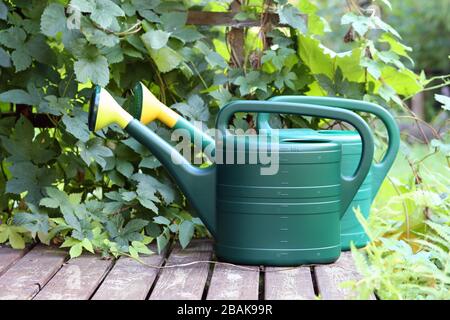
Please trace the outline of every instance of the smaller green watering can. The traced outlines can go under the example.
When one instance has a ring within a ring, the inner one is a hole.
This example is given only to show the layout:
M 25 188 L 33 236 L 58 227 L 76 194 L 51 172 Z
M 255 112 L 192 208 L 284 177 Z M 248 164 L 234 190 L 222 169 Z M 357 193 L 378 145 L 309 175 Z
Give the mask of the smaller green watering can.
M 384 179 L 392 165 L 396 157 L 399 148 L 400 136 L 399 129 L 392 115 L 386 110 L 380 106 L 372 103 L 356 100 L 331 97 L 297 96 L 276 96 L 269 101 L 278 102 L 305 103 L 340 108 L 355 111 L 365 112 L 373 114 L 379 118 L 383 122 L 387 129 L 389 140 L 388 148 L 382 160 L 378 163 L 373 163 L 370 172 L 341 220 L 341 240 L 342 250 L 349 250 L 351 241 L 357 247 L 363 247 L 368 243 L 368 238 L 361 225 L 355 215 L 353 209 L 359 206 L 363 215 L 367 218 L 369 214 L 371 205 Z M 342 172 L 345 174 L 350 174 L 355 171 L 361 155 L 361 140 L 359 135 L 356 131 L 333 130 L 322 130 L 316 131 L 309 129 L 283 129 L 277 131 L 281 138 L 306 138 L 304 137 L 326 138 L 342 145 Z M 271 130 L 268 113 L 259 113 L 257 120 L 257 125 L 258 129 Z
M 370 129 L 363 119 L 351 111 L 311 104 L 264 101 L 235 101 L 220 109 L 216 123 L 217 134 L 214 141 L 209 137 L 204 137 L 205 141 L 215 142 L 215 163 L 206 169 L 193 166 L 167 142 L 120 107 L 106 90 L 97 87 L 94 91 L 89 112 L 89 129 L 98 130 L 113 123 L 117 124 L 152 152 L 173 177 L 215 239 L 215 250 L 217 258 L 236 263 L 262 265 L 295 265 L 307 263 L 330 263 L 338 259 L 341 251 L 340 232 L 340 220 L 369 172 L 373 157 L 373 139 Z M 285 113 L 341 120 L 349 123 L 360 133 L 362 149 L 361 158 L 354 172 L 348 175 L 341 173 L 342 162 L 341 145 L 326 138 L 288 138 L 268 141 L 263 135 L 238 135 L 230 133 L 228 129 L 229 120 L 236 112 L 254 112 Z M 152 100 L 154 119 L 161 119 L 175 127 L 179 126 L 194 131 L 175 113 L 160 115 L 167 107 Z M 277 170 L 270 174 L 262 174 L 272 164 L 277 164 Z M 269 153 L 273 161 L 269 164 L 264 160 Z

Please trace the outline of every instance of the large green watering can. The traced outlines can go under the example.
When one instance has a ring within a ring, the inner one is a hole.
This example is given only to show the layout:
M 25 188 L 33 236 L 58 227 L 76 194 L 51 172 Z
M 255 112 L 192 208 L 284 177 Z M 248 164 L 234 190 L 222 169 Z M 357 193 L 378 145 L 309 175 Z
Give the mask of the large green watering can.
M 378 163 L 373 163 L 368 175 L 363 184 L 358 191 L 343 217 L 341 221 L 341 244 L 343 250 L 349 250 L 351 241 L 358 247 L 362 247 L 367 244 L 368 238 L 361 225 L 358 221 L 354 213 L 353 209 L 359 206 L 363 215 L 367 218 L 369 214 L 371 205 L 384 179 L 392 165 L 396 157 L 399 148 L 400 136 L 399 129 L 392 115 L 386 110 L 380 106 L 372 103 L 356 100 L 331 97 L 296 96 L 276 96 L 269 101 L 278 102 L 304 103 L 334 107 L 356 111 L 367 112 L 375 115 L 383 122 L 387 129 L 389 140 L 388 148 L 382 160 Z M 281 138 L 297 138 L 314 137 L 318 139 L 325 138 L 342 145 L 342 172 L 347 175 L 353 173 L 357 167 L 361 154 L 361 139 L 358 133 L 354 131 L 332 130 L 322 130 L 316 131 L 309 129 L 282 129 L 277 131 Z M 269 117 L 269 113 L 259 113 L 257 120 L 257 127 L 260 129 L 270 130 Z
M 106 90 L 97 87 L 94 91 L 89 111 L 89 129 L 98 130 L 113 123 L 117 124 L 152 152 L 166 168 L 175 180 L 215 239 L 215 250 L 218 258 L 237 263 L 262 265 L 294 265 L 306 263 L 331 263 L 340 256 L 340 220 L 369 171 L 373 156 L 373 139 L 370 129 L 361 117 L 350 111 L 304 103 L 290 103 L 266 101 L 235 101 L 222 108 L 218 115 L 216 125 L 218 132 L 215 138 L 216 163 L 206 169 L 193 166 L 167 142 L 120 107 Z M 263 135 L 232 135 L 227 128 L 230 118 L 237 112 L 261 112 L 284 113 L 335 119 L 350 123 L 360 133 L 362 144 L 361 159 L 354 174 L 346 175 L 341 173 L 341 145 L 326 138 L 284 139 L 267 141 Z M 268 166 L 265 157 L 268 153 L 278 167 L 275 174 L 262 174 Z M 176 127 L 179 116 L 171 115 L 172 127 Z M 246 159 L 241 165 L 237 159 Z M 189 127 L 189 123 L 184 123 L 181 127 Z M 217 161 L 221 156 L 224 161 Z M 269 151 L 266 155 L 262 150 Z M 160 119 L 161 115 L 154 117 Z

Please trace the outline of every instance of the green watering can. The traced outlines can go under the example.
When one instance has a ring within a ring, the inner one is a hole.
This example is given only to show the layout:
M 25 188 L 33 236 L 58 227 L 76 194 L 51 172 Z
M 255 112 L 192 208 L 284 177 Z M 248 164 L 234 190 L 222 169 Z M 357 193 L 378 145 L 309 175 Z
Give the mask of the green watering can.
M 369 214 L 371 205 L 384 179 L 392 165 L 396 157 L 399 147 L 400 139 L 400 135 L 398 127 L 392 115 L 386 110 L 380 106 L 372 103 L 356 100 L 331 97 L 296 96 L 278 96 L 271 99 L 274 103 L 282 102 L 297 103 L 304 103 L 327 106 L 357 111 L 366 112 L 376 115 L 383 122 L 387 129 L 389 140 L 389 144 L 386 152 L 380 163 L 373 163 L 370 171 L 341 220 L 341 240 L 342 250 L 349 250 L 352 241 L 356 247 L 364 247 L 369 240 L 361 225 L 355 215 L 353 209 L 359 206 L 363 215 L 367 218 Z M 342 145 L 342 172 L 347 175 L 352 174 L 357 167 L 358 161 L 361 156 L 361 140 L 359 134 L 354 131 L 332 130 L 322 130 L 316 131 L 309 129 L 284 129 L 277 131 L 281 138 L 297 138 L 314 137 L 318 139 L 325 138 Z M 269 113 L 259 113 L 257 119 L 257 127 L 260 129 L 270 130 L 269 119 Z
M 89 129 L 98 130 L 113 123 L 117 124 L 152 152 L 173 177 L 215 239 L 215 249 L 217 258 L 236 263 L 261 265 L 295 265 L 307 263 L 330 263 L 336 261 L 341 252 L 340 235 L 340 220 L 369 171 L 373 157 L 373 138 L 369 127 L 358 115 L 350 111 L 310 104 L 263 101 L 234 101 L 221 109 L 216 120 L 215 155 L 216 163 L 206 169 L 193 166 L 167 142 L 120 107 L 105 89 L 97 87 L 93 93 L 89 113 Z M 235 135 L 227 131 L 229 120 L 237 112 L 261 112 L 294 114 L 335 119 L 350 123 L 360 133 L 362 144 L 361 159 L 354 174 L 346 175 L 341 173 L 341 145 L 326 138 L 289 138 L 269 141 L 263 135 Z M 173 127 L 182 127 L 193 131 L 189 123 L 176 124 L 183 119 L 176 114 L 160 115 L 167 107 L 157 104 L 154 118 L 170 120 Z M 268 166 L 262 150 L 268 150 L 277 168 L 275 174 L 262 174 Z M 241 165 L 238 159 L 245 160 Z M 218 161 L 220 157 L 225 161 Z

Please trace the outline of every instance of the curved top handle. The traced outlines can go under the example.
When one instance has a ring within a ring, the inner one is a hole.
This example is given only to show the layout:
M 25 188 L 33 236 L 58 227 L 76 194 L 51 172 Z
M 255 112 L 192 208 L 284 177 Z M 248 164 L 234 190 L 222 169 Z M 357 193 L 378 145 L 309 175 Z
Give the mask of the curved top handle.
M 317 105 L 301 103 L 290 103 L 266 101 L 234 101 L 225 106 L 219 111 L 216 122 L 216 128 L 221 131 L 222 136 L 226 136 L 229 119 L 237 112 L 253 112 L 257 113 L 262 112 L 296 114 L 341 120 L 352 124 L 360 134 L 362 141 L 362 153 L 361 158 L 355 173 L 351 176 L 343 176 L 341 173 L 342 193 L 342 205 L 341 218 L 350 204 L 354 196 L 370 170 L 373 157 L 374 147 L 373 137 L 370 129 L 366 122 L 358 115 L 350 111 Z
M 358 111 L 370 113 L 378 117 L 383 123 L 387 129 L 388 135 L 388 148 L 382 160 L 378 163 L 373 163 L 373 167 L 372 172 L 373 176 L 372 183 L 372 200 L 374 199 L 383 181 L 394 161 L 398 152 L 400 143 L 400 132 L 395 120 L 391 114 L 384 108 L 376 104 L 364 101 L 333 97 L 299 96 L 280 96 L 270 99 L 270 101 L 297 103 L 304 103 L 327 106 L 340 108 L 354 111 Z M 269 120 L 269 114 L 260 113 L 257 118 L 257 125 L 258 129 L 270 129 Z

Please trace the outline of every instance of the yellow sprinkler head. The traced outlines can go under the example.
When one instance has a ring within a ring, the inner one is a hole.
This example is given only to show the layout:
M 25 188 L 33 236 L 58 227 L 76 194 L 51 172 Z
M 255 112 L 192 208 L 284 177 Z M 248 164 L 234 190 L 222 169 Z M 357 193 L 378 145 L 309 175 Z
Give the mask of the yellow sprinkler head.
M 127 113 L 105 89 L 99 86 L 96 86 L 91 97 L 88 119 L 88 124 L 89 130 L 93 131 L 97 131 L 102 129 L 108 126 L 113 123 L 118 124 L 121 128 L 125 128 L 133 118 L 129 113 Z
M 164 123 L 170 128 L 174 127 L 177 121 L 181 116 L 175 112 L 160 101 L 151 93 L 151 91 L 140 82 L 136 84 L 133 90 L 133 102 L 130 109 L 132 115 L 142 123 L 147 124 L 157 119 Z

